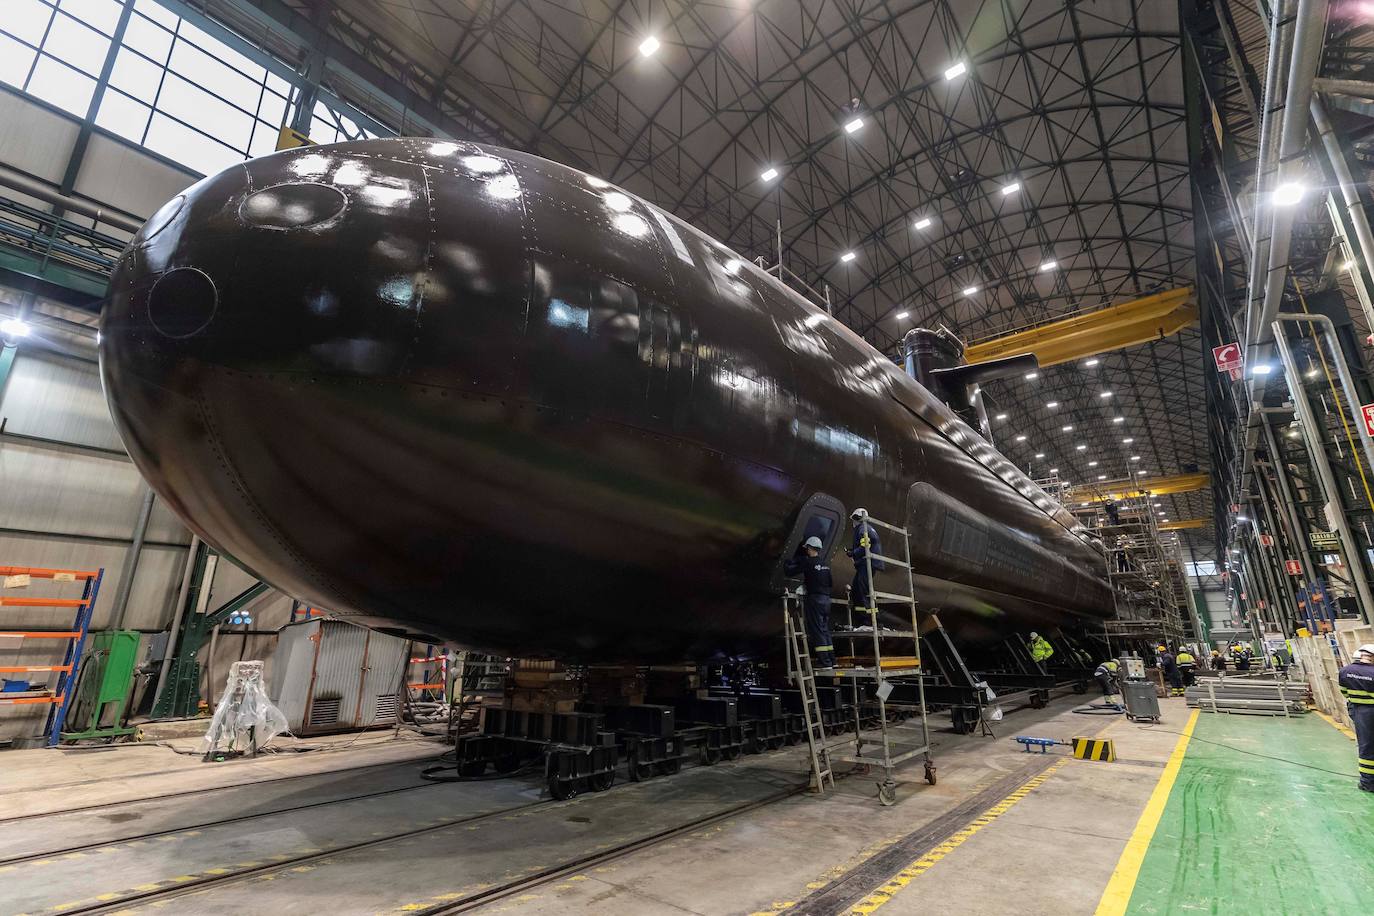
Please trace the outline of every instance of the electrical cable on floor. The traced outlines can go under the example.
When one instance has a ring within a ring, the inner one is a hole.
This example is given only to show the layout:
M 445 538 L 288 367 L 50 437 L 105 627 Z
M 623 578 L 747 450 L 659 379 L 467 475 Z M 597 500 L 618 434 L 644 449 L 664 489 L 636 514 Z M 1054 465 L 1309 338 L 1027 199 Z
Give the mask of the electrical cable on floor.
M 1189 741 L 1196 741 L 1231 750 L 1242 754 L 1285 763 L 1317 771 L 1348 778 L 1358 778 L 1358 774 L 1354 773 L 1336 771 L 1286 758 L 1263 754 L 1247 750 L 1223 743 L 1202 738 L 1192 735 Z M 1165 728 L 1156 723 L 1136 726 L 1142 729 L 1157 730 L 1176 735 L 1182 736 L 1184 733 Z
M 1125 711 L 1123 707 L 1107 704 L 1089 704 L 1085 706 L 1075 708 L 1071 711 L 1076 714 L 1093 715 L 1122 715 Z

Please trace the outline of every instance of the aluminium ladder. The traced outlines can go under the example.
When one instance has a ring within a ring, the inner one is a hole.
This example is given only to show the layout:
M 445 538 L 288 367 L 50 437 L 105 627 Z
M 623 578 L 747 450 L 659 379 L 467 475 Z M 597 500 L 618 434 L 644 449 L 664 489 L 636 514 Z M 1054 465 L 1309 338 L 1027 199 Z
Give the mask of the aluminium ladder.
M 784 625 L 788 650 L 789 674 L 799 689 L 808 747 L 813 792 L 819 795 L 824 794 L 826 787 L 834 788 L 834 779 L 828 746 L 825 742 L 825 736 L 808 639 L 801 609 L 801 595 L 785 589 L 783 594 L 784 614 Z
M 896 787 L 892 772 L 899 765 L 917 756 L 924 757 L 925 779 L 934 786 L 937 772 L 931 757 L 919 631 L 909 535 L 906 529 L 867 516 L 866 522 L 890 532 L 902 545 L 902 558 L 876 554 L 864 542 L 867 577 L 873 604 L 890 606 L 910 629 L 885 627 L 876 607 L 855 608 L 852 593 L 849 601 L 839 601 L 847 606 L 849 630 L 832 632 L 832 639 L 847 639 L 852 658 L 863 641 L 871 641 L 872 667 L 860 664 L 857 657 L 852 665 L 836 666 L 836 676 L 850 680 L 855 718 L 853 738 L 832 744 L 832 748 L 854 743 L 854 753 L 837 758 L 842 761 L 867 766 L 876 764 L 884 770 L 884 780 L 878 784 L 878 800 L 885 806 L 896 802 Z M 877 590 L 873 567 L 874 558 L 905 572 L 906 594 Z M 860 682 L 873 682 L 877 706 L 877 727 L 867 729 L 871 737 L 864 737 Z M 905 734 L 917 730 L 913 722 L 889 721 L 888 708 L 914 714 L 919 726 L 919 738 Z M 897 685 L 915 688 L 916 701 L 887 703 Z M 884 645 L 909 641 L 910 654 L 884 654 Z M 878 753 L 865 756 L 865 743 L 876 745 Z

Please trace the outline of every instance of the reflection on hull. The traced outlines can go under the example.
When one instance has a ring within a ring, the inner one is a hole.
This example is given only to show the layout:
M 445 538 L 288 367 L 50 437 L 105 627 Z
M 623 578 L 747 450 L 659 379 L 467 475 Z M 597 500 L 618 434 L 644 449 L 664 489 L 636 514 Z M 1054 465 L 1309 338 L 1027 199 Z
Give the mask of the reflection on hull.
M 465 143 L 388 139 L 290 151 L 250 162 L 204 180 L 151 218 L 117 266 L 103 323 L 101 368 L 113 414 L 134 460 L 160 495 L 202 537 L 281 590 L 371 625 L 512 654 L 649 660 L 759 651 L 779 638 L 780 556 L 794 549 L 817 497 L 834 511 L 831 543 L 844 539 L 841 515 L 861 504 L 879 518 L 910 524 L 922 603 L 946 609 L 945 624 L 973 639 L 1107 615 L 1111 605 L 1099 555 L 1075 521 L 922 387 L 849 331 L 707 236 L 603 181 L 528 155 Z M 837 582 L 853 570 L 835 553 Z

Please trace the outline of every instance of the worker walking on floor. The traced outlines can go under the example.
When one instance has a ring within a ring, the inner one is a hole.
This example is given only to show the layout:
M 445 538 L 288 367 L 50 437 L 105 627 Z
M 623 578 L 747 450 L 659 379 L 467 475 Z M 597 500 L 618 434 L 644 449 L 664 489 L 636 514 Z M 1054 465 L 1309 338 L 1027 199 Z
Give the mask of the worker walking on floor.
M 834 651 L 830 629 L 830 613 L 833 584 L 831 568 L 821 554 L 823 543 L 818 536 L 810 536 L 804 543 L 802 553 L 784 563 L 784 571 L 789 576 L 801 575 L 804 588 L 804 598 L 803 603 L 807 633 L 815 665 L 819 669 L 834 669 Z
M 868 565 L 875 573 L 885 568 L 883 562 L 875 555 L 882 555 L 881 541 L 876 531 L 868 522 L 869 512 L 863 508 L 856 508 L 850 517 L 854 524 L 853 545 L 845 553 L 854 560 L 855 573 L 850 592 L 851 609 L 876 609 L 876 601 L 873 594 L 873 584 L 869 579 Z
M 1038 664 L 1042 664 L 1048 660 L 1054 653 L 1054 649 L 1050 643 L 1036 632 L 1031 632 L 1030 637 L 1029 650 L 1032 660 Z
M 1363 791 L 1374 792 L 1374 643 L 1361 645 L 1356 652 L 1354 661 L 1341 669 L 1338 676 L 1341 691 L 1347 701 L 1347 708 L 1356 732 L 1359 779 L 1359 786 Z
M 1103 693 L 1104 702 L 1113 706 L 1120 706 L 1117 684 L 1117 678 L 1119 663 L 1115 660 L 1107 660 L 1099 665 L 1094 672 L 1094 677 Z
M 1183 684 L 1175 656 L 1163 645 L 1159 645 L 1156 650 L 1158 663 L 1164 679 L 1168 682 L 1171 696 L 1183 696 Z
M 1179 695 L 1184 695 L 1187 687 L 1194 686 L 1197 663 L 1195 658 L 1187 648 L 1183 648 L 1177 653 L 1176 660 L 1183 689 L 1179 691 Z

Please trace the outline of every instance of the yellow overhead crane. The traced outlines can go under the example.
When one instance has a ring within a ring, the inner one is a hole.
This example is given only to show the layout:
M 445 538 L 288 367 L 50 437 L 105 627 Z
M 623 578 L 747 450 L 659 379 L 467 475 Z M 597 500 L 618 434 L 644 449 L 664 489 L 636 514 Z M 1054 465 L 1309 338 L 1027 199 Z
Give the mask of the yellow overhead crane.
M 1072 488 L 1066 498 L 1068 504 L 1110 500 L 1118 501 L 1144 493 L 1155 496 L 1196 491 L 1210 486 L 1210 475 L 1204 471 L 1170 476 L 1140 479 L 1134 482 L 1128 479 L 1121 479 L 1090 484 L 1081 484 Z
M 1198 529 L 1210 526 L 1214 521 L 1210 518 L 1194 518 L 1165 522 L 1160 524 L 1159 529 L 1167 531 L 1189 529 Z
M 1082 313 L 967 346 L 964 354 L 969 363 L 1028 353 L 1034 353 L 1043 368 L 1171 336 L 1197 321 L 1199 315 L 1193 287 L 1184 287 L 1147 296 L 1106 308 Z

